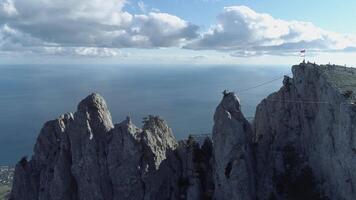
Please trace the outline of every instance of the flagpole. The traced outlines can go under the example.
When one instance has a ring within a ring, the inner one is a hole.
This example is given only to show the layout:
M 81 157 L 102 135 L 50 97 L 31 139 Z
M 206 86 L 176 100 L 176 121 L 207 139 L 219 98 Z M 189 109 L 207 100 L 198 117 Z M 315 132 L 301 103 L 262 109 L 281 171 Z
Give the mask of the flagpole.
M 306 50 L 304 49 L 300 51 L 301 55 L 303 58 L 303 63 L 305 63 L 306 54 Z

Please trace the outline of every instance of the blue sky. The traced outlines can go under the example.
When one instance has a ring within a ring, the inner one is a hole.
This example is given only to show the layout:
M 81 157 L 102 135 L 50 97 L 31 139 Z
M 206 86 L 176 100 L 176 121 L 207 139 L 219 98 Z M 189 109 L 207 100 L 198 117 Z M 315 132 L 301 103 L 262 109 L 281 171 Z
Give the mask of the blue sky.
M 0 64 L 15 63 L 61 63 L 156 64 L 292 64 L 301 60 L 298 52 L 302 49 L 307 49 L 307 60 L 323 63 L 330 62 L 341 64 L 356 65 L 355 55 L 356 47 L 356 24 L 355 15 L 356 1 L 348 0 L 333 1 L 329 0 L 298 1 L 268 0 L 248 0 L 240 1 L 226 0 L 73 0 L 0 0 Z
M 245 5 L 259 12 L 268 13 L 277 18 L 288 20 L 308 21 L 312 22 L 322 28 L 334 31 L 348 33 L 356 33 L 356 22 L 355 17 L 356 1 L 350 0 L 314 0 L 310 1 L 300 0 L 293 0 L 289 1 L 283 0 L 220 0 L 150 0 L 142 1 L 150 8 L 157 8 L 164 12 L 171 13 L 175 15 L 180 16 L 189 21 L 195 22 L 208 28 L 215 21 L 217 13 L 220 13 L 223 7 L 235 5 Z M 129 5 L 128 8 L 135 12 L 140 12 L 136 5 L 137 5 L 139 1 L 136 0 L 132 3 L 134 6 L 133 10 Z

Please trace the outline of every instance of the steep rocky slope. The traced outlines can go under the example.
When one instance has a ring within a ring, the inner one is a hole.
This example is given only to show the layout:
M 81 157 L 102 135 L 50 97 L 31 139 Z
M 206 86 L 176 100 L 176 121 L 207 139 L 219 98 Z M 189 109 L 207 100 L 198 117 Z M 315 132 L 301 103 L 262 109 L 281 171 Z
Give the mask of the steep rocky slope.
M 277 92 L 264 99 L 257 108 L 254 125 L 254 129 L 256 148 L 258 191 L 259 199 L 266 199 L 266 197 L 274 199 L 356 199 L 355 187 L 356 175 L 356 144 L 354 138 L 356 131 L 356 107 L 355 103 L 356 81 L 356 70 L 339 66 L 331 65 L 320 66 L 309 63 L 292 66 L 293 78 L 285 77 L 282 88 Z
M 223 200 L 236 199 L 240 199 L 249 200 L 256 199 L 255 180 L 254 173 L 254 159 L 252 147 L 252 129 L 248 121 L 244 117 L 240 109 L 240 103 L 234 93 L 225 93 L 222 101 L 217 108 L 214 117 L 213 137 L 214 145 L 214 168 L 215 198 Z
M 118 124 L 113 125 L 109 111 L 103 98 L 97 94 L 92 94 L 83 100 L 78 106 L 78 112 L 65 114 L 58 119 L 46 123 L 42 129 L 37 141 L 32 159 L 28 162 L 25 157 L 17 164 L 11 199 L 31 200 L 36 199 L 47 200 L 58 199 L 79 200 L 142 199 L 195 199 L 209 197 L 211 171 L 210 163 L 212 144 L 208 139 L 201 147 L 191 139 L 186 141 L 177 142 L 165 121 L 157 117 L 150 116 L 144 120 L 144 124 L 142 129 L 135 126 L 129 118 Z
M 219 200 L 236 199 L 250 200 L 255 199 L 275 200 L 293 199 L 309 200 L 322 199 L 351 200 L 356 199 L 355 189 L 356 179 L 356 145 L 354 140 L 356 119 L 356 70 L 332 65 L 321 66 L 309 63 L 304 63 L 292 67 L 293 78 L 285 77 L 282 88 L 265 99 L 258 105 L 254 122 L 250 124 L 242 114 L 240 102 L 234 93 L 225 93 L 215 112 L 212 139 L 208 138 L 201 145 L 191 137 L 182 141 L 176 141 L 166 122 L 158 117 L 150 116 L 144 119 L 143 128 L 136 127 L 129 118 L 118 124 L 113 124 L 109 111 L 103 98 L 97 94 L 91 94 L 78 105 L 78 109 L 74 114 L 69 113 L 45 124 L 37 140 L 32 158 L 28 161 L 25 157 L 17 164 L 11 196 L 11 200 L 105 200 L 138 199 L 150 200 L 159 199 L 215 199 Z

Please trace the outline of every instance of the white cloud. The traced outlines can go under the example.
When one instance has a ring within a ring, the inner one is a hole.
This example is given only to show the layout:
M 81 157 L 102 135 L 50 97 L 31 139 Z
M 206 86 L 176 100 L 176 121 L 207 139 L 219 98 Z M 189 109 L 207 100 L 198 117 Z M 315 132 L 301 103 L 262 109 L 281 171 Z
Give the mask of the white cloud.
M 32 53 L 50 55 L 70 55 L 100 57 L 123 56 L 118 49 L 123 48 L 155 49 L 169 47 L 182 48 L 197 50 L 215 50 L 226 53 L 232 57 L 253 57 L 265 55 L 292 56 L 301 49 L 306 49 L 310 52 L 316 53 L 325 52 L 356 52 L 356 36 L 337 33 L 324 30 L 308 22 L 280 20 L 264 13 L 258 13 L 245 6 L 237 6 L 225 7 L 222 13 L 218 15 L 216 24 L 211 26 L 209 30 L 199 35 L 198 31 L 199 27 L 176 16 L 156 10 L 149 12 L 149 8 L 142 0 L 137 3 L 143 14 L 132 14 L 124 10 L 127 0 L 0 0 L 0 54 L 12 52 L 21 53 Z
M 33 37 L 27 34 L 21 32 L 8 26 L 9 25 L 5 24 L 1 26 L 0 27 L 0 51 L 22 51 L 26 50 L 27 47 L 40 46 L 40 47 L 47 46 L 54 46 L 53 44 L 44 42 L 41 40 Z
M 175 16 L 165 13 L 158 13 L 152 12 L 147 15 L 136 15 L 134 20 L 132 24 L 131 31 L 130 35 L 139 36 L 133 38 L 132 45 L 136 46 L 138 41 L 142 47 L 156 47 L 158 46 L 163 47 L 178 46 L 186 41 L 196 37 L 197 36 L 196 32 L 198 27 L 194 26 L 183 20 Z
M 198 56 L 193 56 L 192 59 L 195 60 L 201 60 L 209 58 L 207 57 L 209 56 L 201 55 L 196 55 Z
M 188 40 L 197 36 L 197 31 L 198 27 L 187 22 L 175 16 L 165 13 L 151 13 L 139 15 L 133 15 L 123 10 L 126 0 L 50 0 L 0 0 L 0 27 L 3 27 L 1 34 L 0 49 L 8 51 L 12 50 L 21 51 L 29 51 L 43 48 L 81 48 L 85 49 L 76 53 L 80 54 L 96 54 L 99 48 L 103 48 L 102 53 L 110 55 L 105 49 L 124 48 L 153 48 L 177 46 L 181 46 Z
M 147 5 L 142 1 L 140 1 L 137 3 L 139 8 L 141 11 L 141 12 L 146 13 L 147 11 Z
M 0 6 L 0 16 L 3 16 L 10 17 L 18 14 L 17 9 L 15 8 L 13 0 L 2 0 Z
M 255 51 L 247 51 L 241 50 L 239 51 L 235 51 L 230 54 L 230 56 L 235 57 L 251 57 L 264 55 L 267 52 Z
M 248 57 L 266 54 L 279 55 L 290 55 L 299 50 L 306 48 L 311 51 L 319 51 L 342 50 L 346 48 L 356 46 L 356 35 L 346 35 L 323 30 L 309 22 L 293 21 L 287 21 L 273 18 L 270 14 L 258 13 L 251 9 L 245 6 L 233 6 L 231 7 L 225 7 L 223 12 L 217 18 L 217 23 L 210 28 L 208 32 L 202 34 L 199 39 L 186 46 L 186 48 L 199 50 L 204 49 L 209 49 L 235 51 L 230 55 L 240 57 Z
M 119 55 L 120 53 L 120 52 L 114 49 L 104 48 L 93 48 L 95 47 L 88 48 L 82 47 L 80 48 L 76 48 L 74 49 L 74 53 L 81 56 L 101 57 L 115 57 Z

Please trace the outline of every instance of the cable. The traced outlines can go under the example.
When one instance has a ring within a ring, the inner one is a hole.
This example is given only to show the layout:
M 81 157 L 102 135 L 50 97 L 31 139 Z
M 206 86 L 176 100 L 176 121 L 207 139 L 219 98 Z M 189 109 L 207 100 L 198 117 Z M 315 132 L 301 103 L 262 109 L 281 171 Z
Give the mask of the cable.
M 263 99 L 267 101 L 279 102 L 294 103 L 304 103 L 309 104 L 307 103 L 312 104 L 330 104 L 329 102 L 325 101 L 304 101 L 300 100 L 300 101 L 287 100 L 283 100 L 267 99 Z
M 251 87 L 240 90 L 239 90 L 236 92 L 237 94 L 249 91 L 250 90 L 266 85 L 281 79 L 284 79 L 285 76 L 288 76 L 292 74 L 293 73 L 289 73 L 287 74 L 276 78 L 259 84 Z M 279 102 L 294 103 L 298 103 L 321 104 L 330 104 L 329 102 L 323 101 L 301 101 L 283 100 L 277 100 L 269 99 L 265 99 L 263 100 L 270 101 Z
M 282 79 L 286 76 L 290 75 L 293 73 L 289 73 L 285 75 L 271 80 L 269 81 L 264 82 L 252 87 L 247 88 L 240 90 L 239 90 L 235 92 L 239 94 L 240 93 L 241 93 L 257 88 L 265 85 L 276 81 Z

